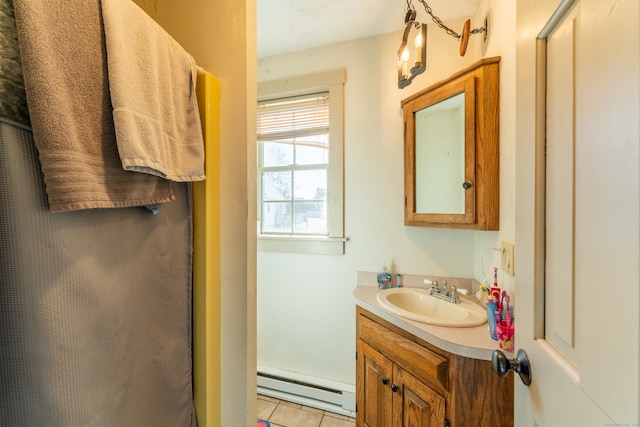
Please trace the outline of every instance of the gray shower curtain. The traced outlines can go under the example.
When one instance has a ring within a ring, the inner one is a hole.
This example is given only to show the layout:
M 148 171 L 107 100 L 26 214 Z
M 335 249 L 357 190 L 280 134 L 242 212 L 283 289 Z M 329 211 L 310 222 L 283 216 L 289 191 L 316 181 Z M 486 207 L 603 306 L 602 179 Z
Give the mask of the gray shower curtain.
M 50 427 L 85 426 L 125 427 L 132 426 L 195 426 L 192 393 L 191 325 L 191 282 L 192 238 L 190 189 L 187 184 L 171 184 L 177 200 L 160 206 L 158 216 L 143 208 L 99 209 L 59 213 L 49 213 L 42 176 L 25 106 L 18 59 L 12 54 L 11 9 L 8 0 L 0 0 L 0 72 L 0 245 L 0 426 Z

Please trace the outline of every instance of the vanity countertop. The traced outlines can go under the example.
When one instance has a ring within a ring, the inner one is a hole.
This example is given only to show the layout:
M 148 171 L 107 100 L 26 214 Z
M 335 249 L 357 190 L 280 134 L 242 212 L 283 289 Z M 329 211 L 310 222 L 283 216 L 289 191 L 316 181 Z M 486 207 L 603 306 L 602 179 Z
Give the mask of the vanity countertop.
M 362 285 L 357 285 L 353 292 L 353 296 L 356 304 L 398 327 L 403 329 L 419 338 L 432 344 L 448 352 L 465 357 L 484 360 L 491 360 L 493 350 L 499 349 L 498 342 L 490 338 L 488 330 L 487 323 L 473 327 L 447 327 L 430 325 L 402 318 L 385 310 L 378 302 L 376 297 L 379 291 L 378 286 Z

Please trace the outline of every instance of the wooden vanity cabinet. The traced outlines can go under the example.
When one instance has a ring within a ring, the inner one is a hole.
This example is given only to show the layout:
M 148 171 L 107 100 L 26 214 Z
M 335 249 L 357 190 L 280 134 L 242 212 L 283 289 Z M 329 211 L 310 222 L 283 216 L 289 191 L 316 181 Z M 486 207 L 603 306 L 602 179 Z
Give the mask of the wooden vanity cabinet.
M 505 427 L 513 426 L 513 376 L 502 378 L 493 373 L 490 361 L 471 359 L 446 352 L 389 323 L 361 307 L 357 307 L 357 375 L 356 384 L 357 406 L 356 420 L 359 427 L 440 427 L 444 426 Z

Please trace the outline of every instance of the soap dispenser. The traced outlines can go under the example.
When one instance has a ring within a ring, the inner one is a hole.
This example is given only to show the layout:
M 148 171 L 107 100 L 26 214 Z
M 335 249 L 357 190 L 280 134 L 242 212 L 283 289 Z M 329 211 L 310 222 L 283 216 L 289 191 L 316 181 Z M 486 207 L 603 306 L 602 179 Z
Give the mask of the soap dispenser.
M 377 276 L 377 280 L 379 289 L 387 289 L 391 287 L 392 281 L 392 277 L 388 270 L 386 263 L 383 266 L 382 270 Z

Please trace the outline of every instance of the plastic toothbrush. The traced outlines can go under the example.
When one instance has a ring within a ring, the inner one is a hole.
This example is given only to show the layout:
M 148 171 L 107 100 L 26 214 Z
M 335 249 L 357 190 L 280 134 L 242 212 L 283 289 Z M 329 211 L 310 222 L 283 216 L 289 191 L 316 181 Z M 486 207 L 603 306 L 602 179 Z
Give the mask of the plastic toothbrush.
M 511 310 L 509 306 L 510 300 L 510 298 L 507 294 L 504 299 L 505 307 L 504 311 L 505 309 L 506 324 L 507 328 L 510 328 L 512 323 L 512 315 Z

